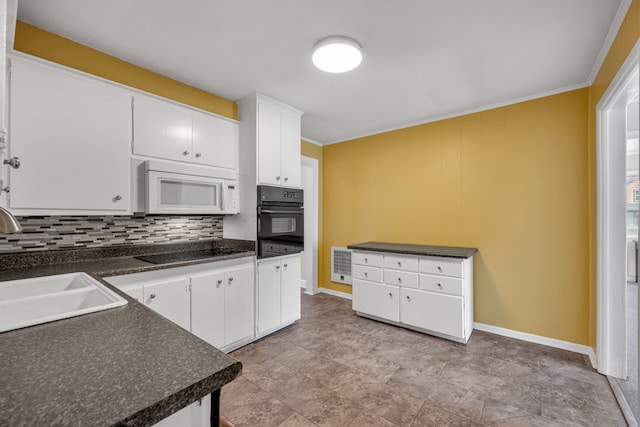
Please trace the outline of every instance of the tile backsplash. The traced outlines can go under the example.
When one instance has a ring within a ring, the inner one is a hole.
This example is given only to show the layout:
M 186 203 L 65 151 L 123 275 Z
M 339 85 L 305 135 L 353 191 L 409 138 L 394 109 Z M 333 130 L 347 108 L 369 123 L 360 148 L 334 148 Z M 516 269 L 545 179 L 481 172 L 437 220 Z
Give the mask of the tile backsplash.
M 141 245 L 157 243 L 173 243 L 217 239 L 222 238 L 223 216 L 217 215 L 188 216 L 136 215 L 132 216 L 40 216 L 18 217 L 23 229 L 22 233 L 12 234 L 0 234 L 0 253 L 25 252 L 75 248 L 92 248 L 122 245 Z

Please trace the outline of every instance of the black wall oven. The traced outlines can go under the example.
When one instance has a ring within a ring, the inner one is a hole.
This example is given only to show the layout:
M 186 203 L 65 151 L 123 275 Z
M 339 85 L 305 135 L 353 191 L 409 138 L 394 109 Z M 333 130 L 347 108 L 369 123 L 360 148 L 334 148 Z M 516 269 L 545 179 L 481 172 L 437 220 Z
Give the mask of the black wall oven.
M 304 248 L 304 223 L 303 190 L 260 185 L 257 188 L 257 240 L 258 258 L 265 258 L 302 252 Z

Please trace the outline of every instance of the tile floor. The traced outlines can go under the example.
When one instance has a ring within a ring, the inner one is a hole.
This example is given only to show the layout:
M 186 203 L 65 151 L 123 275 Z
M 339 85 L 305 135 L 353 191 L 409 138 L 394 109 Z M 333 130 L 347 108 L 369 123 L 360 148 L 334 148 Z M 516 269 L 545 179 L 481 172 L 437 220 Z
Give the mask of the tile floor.
M 591 369 L 583 355 L 476 331 L 466 346 L 362 318 L 354 314 L 349 300 L 323 294 L 302 297 L 302 319 L 287 329 L 231 353 L 243 363 L 243 374 L 222 389 L 221 412 L 226 422 L 235 426 L 286 427 L 331 426 L 371 427 L 386 426 L 622 426 L 626 424 L 605 377 Z

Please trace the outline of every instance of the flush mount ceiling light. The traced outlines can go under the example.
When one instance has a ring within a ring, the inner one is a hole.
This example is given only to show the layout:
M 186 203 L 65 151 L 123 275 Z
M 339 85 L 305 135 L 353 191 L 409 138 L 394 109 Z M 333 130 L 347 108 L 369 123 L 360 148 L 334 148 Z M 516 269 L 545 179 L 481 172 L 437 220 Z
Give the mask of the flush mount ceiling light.
M 359 43 L 351 38 L 340 36 L 332 36 L 321 40 L 314 46 L 312 57 L 313 64 L 320 70 L 331 73 L 342 73 L 350 71 L 358 67 L 362 61 L 362 49 Z

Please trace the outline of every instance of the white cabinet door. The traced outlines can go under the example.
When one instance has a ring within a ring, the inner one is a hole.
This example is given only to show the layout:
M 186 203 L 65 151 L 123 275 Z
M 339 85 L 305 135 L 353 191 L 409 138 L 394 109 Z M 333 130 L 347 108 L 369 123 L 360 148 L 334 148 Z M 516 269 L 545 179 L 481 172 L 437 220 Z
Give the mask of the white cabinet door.
M 267 102 L 258 102 L 257 136 L 258 166 L 258 183 L 263 184 L 277 185 L 282 184 L 281 167 L 281 134 L 280 109 L 273 105 Z
M 212 345 L 219 348 L 223 347 L 225 343 L 225 276 L 223 272 L 213 272 L 191 277 L 191 332 L 195 335 Z
M 301 120 L 299 115 L 282 111 L 281 117 L 281 168 L 282 178 L 280 182 L 283 186 L 301 187 Z
M 187 330 L 190 330 L 190 302 L 186 278 L 179 278 L 150 284 L 145 284 L 144 289 L 144 302 L 148 307 Z
M 246 338 L 253 336 L 254 330 L 254 306 L 253 302 L 254 298 L 254 282 L 253 271 L 251 267 L 245 267 L 225 272 L 225 345 L 229 345 Z
M 19 156 L 21 163 L 20 169 L 10 169 L 10 207 L 16 209 L 106 211 L 130 211 L 130 172 L 129 155 L 131 136 L 131 96 L 124 91 L 79 75 L 17 58 L 11 60 L 10 137 L 10 156 Z
M 193 134 L 193 162 L 199 164 L 218 167 L 226 169 L 235 170 L 237 161 L 236 148 L 238 145 L 238 124 L 217 117 L 194 111 L 192 112 Z
M 280 259 L 271 260 L 267 259 L 258 261 L 258 332 L 259 334 L 272 329 L 280 325 L 281 321 L 281 271 Z
M 192 119 L 191 110 L 174 104 L 143 95 L 135 95 L 133 106 L 133 154 L 187 162 L 192 162 Z
M 352 302 L 353 310 L 396 322 L 400 321 L 399 312 L 399 287 L 355 279 L 353 281 L 353 298 Z
M 425 291 L 406 289 L 402 288 L 400 298 L 400 307 L 401 321 L 406 324 L 461 338 L 465 338 L 464 329 L 464 309 L 462 297 L 448 295 Z
M 281 322 L 284 324 L 293 322 L 301 318 L 301 295 L 300 291 L 301 273 L 301 266 L 300 255 L 286 258 L 281 261 Z

